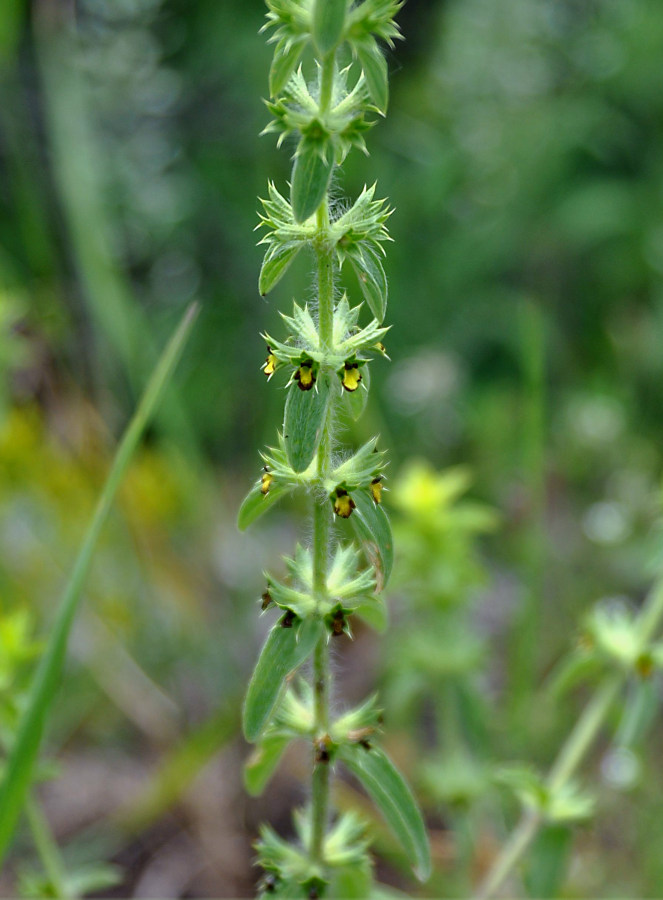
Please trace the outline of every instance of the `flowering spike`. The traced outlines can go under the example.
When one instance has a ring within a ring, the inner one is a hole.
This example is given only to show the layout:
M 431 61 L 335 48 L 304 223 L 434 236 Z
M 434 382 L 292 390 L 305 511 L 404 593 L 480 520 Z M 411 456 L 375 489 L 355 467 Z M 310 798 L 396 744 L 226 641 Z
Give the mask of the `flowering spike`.
M 392 43 L 401 34 L 393 19 L 401 0 L 267 0 L 267 28 L 275 48 L 269 76 L 270 99 L 266 102 L 271 118 L 263 133 L 276 135 L 278 147 L 291 136 L 294 149 L 289 198 L 270 181 L 257 224 L 265 252 L 258 287 L 263 296 L 276 287 L 304 246 L 314 252 L 317 274 L 315 304 L 294 303 L 292 315 L 281 314 L 286 333 L 279 338 L 263 333 L 268 355 L 261 368 L 269 380 L 282 369 L 289 373 L 282 434 L 276 447 L 262 454 L 265 467 L 240 509 L 239 525 L 244 528 L 287 494 L 303 488 L 315 504 L 312 546 L 297 546 L 293 558 L 285 560 L 285 579 L 266 573 L 267 589 L 261 598 L 262 611 L 279 610 L 251 680 L 244 709 L 244 735 L 259 745 L 246 768 L 246 788 L 257 794 L 269 779 L 290 740 L 303 737 L 312 742 L 312 803 L 307 810 L 295 814 L 296 843 L 290 845 L 264 827 L 257 848 L 264 871 L 262 895 L 314 897 L 328 895 L 330 886 L 360 870 L 363 881 L 354 894 L 371 894 L 371 871 L 363 825 L 353 813 L 342 816 L 329 828 L 330 762 L 342 757 L 373 797 L 416 870 L 424 878 L 429 866 L 429 850 L 422 818 L 408 787 L 386 756 L 373 744 L 379 738 L 379 716 L 374 699 L 333 722 L 330 713 L 330 639 L 352 634 L 351 622 L 358 617 L 381 630 L 387 622 L 381 593 L 394 563 L 391 529 L 382 505 L 384 458 L 374 438 L 339 462 L 332 458 L 332 448 L 339 444 L 337 407 L 344 403 L 355 417 L 361 414 L 370 381 L 370 363 L 384 353 L 387 282 L 382 262 L 391 210 L 384 199 L 375 199 L 376 184 L 366 187 L 342 215 L 332 216 L 328 193 L 337 167 L 354 147 L 366 153 L 365 135 L 388 106 L 387 64 L 376 41 Z M 336 288 L 345 261 L 356 273 L 366 305 L 355 302 Z M 333 537 L 333 519 L 348 519 L 356 542 L 342 545 Z M 313 657 L 312 683 L 287 687 L 297 669 Z M 341 68 L 337 57 L 354 61 Z

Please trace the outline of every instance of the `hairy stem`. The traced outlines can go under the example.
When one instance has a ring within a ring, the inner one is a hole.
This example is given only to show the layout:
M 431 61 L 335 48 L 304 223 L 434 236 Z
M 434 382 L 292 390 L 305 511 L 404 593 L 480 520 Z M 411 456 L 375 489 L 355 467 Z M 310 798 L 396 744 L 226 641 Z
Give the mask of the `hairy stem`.
M 597 736 L 626 676 L 623 670 L 606 677 L 594 694 L 558 754 L 552 766 L 546 783 L 550 793 L 557 792 L 569 782 L 582 762 Z M 541 813 L 533 810 L 526 810 L 508 841 L 502 849 L 475 895 L 476 900 L 489 900 L 499 889 L 535 838 L 542 821 Z M 663 580 L 653 588 L 639 616 L 638 624 L 641 652 L 655 635 L 663 618 Z
M 333 335 L 333 299 L 334 295 L 333 250 L 327 239 L 329 230 L 328 198 L 326 196 L 317 213 L 319 240 L 316 248 L 318 275 L 319 333 L 322 347 L 331 347 Z M 330 772 L 328 762 L 316 760 L 316 749 L 314 748 L 312 787 L 312 831 L 310 853 L 312 861 L 322 863 L 322 850 L 328 817 Z M 313 571 L 314 589 L 321 598 L 326 593 L 327 569 L 330 549 L 332 514 L 328 499 L 323 497 L 314 499 Z M 329 729 L 329 691 L 330 683 L 328 637 L 324 633 L 315 650 L 313 675 L 314 697 L 315 735 L 320 739 Z M 325 419 L 317 457 L 319 482 L 325 479 L 331 466 L 333 411 L 333 401 L 330 402 Z M 321 372 L 319 377 L 330 378 L 330 372 Z
M 335 51 L 332 51 L 322 62 L 321 69 L 320 92 L 319 105 L 320 111 L 324 113 L 328 108 L 331 102 L 332 98 L 333 81 L 335 60 Z

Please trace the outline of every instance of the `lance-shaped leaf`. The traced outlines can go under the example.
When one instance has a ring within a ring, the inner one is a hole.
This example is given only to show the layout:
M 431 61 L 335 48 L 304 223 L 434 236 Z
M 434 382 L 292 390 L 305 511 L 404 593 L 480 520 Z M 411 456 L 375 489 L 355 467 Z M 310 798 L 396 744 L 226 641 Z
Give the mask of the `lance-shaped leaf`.
M 270 96 L 273 98 L 282 91 L 298 64 L 306 45 L 306 36 L 302 36 L 297 40 L 290 38 L 284 38 L 279 41 L 276 47 L 270 69 L 269 78 L 269 84 Z
M 272 290 L 281 279 L 303 246 L 301 243 L 284 245 L 275 243 L 270 246 L 265 255 L 259 277 L 259 293 L 264 296 Z
M 568 826 L 558 825 L 543 827 L 530 849 L 528 863 L 524 876 L 524 880 L 528 896 L 533 898 L 540 897 L 555 897 L 559 895 L 559 890 L 566 871 L 573 838 L 572 830 Z
M 386 276 L 381 262 L 377 254 L 367 246 L 362 246 L 360 253 L 352 253 L 349 257 L 358 278 L 362 292 L 374 316 L 379 322 L 383 321 L 386 311 L 388 295 L 388 288 Z
M 322 623 L 319 619 L 296 620 L 291 627 L 282 627 L 283 616 L 271 630 L 264 645 L 250 681 L 243 711 L 243 728 L 246 739 L 251 742 L 255 742 L 267 726 L 277 704 L 286 685 L 286 679 L 304 663 L 313 652 L 322 632 Z
M 294 484 L 283 484 L 273 483 L 266 495 L 261 492 L 261 483 L 257 483 L 250 491 L 240 506 L 237 523 L 240 530 L 244 530 L 273 506 L 285 495 L 291 492 L 294 488 Z
M 247 761 L 244 768 L 244 782 L 247 792 L 252 796 L 257 796 L 261 794 L 275 771 L 288 745 L 293 739 L 289 736 L 276 734 L 266 736 L 260 743 Z
M 387 62 L 375 41 L 371 40 L 364 43 L 356 43 L 355 49 L 363 71 L 370 97 L 377 108 L 382 114 L 386 114 L 389 99 L 388 76 Z
M 312 19 L 313 25 L 313 35 L 315 43 L 322 55 L 326 55 L 338 45 L 343 31 L 347 6 L 347 0 L 315 0 Z
M 423 881 L 428 879 L 431 867 L 430 848 L 425 826 L 419 807 L 409 787 L 397 769 L 381 749 L 373 747 L 368 749 L 360 744 L 348 744 L 339 748 L 339 757 L 364 787 L 381 812 L 390 828 L 403 847 L 414 869 L 416 876 Z
M 330 141 L 302 138 L 299 145 L 292 173 L 291 186 L 291 203 L 295 220 L 302 223 L 316 212 L 327 192 L 334 163 L 334 152 Z
M 286 402 L 284 420 L 284 441 L 289 463 L 295 472 L 302 472 L 306 470 L 313 459 L 319 444 L 330 398 L 329 382 L 327 376 L 319 377 L 314 389 L 302 391 L 296 383 L 291 384 Z
M 375 570 L 378 584 L 377 589 L 381 591 L 389 579 L 393 565 L 393 541 L 390 524 L 386 514 L 381 506 L 375 503 L 371 496 L 363 490 L 357 490 L 352 496 L 356 506 L 350 520 L 368 558 Z

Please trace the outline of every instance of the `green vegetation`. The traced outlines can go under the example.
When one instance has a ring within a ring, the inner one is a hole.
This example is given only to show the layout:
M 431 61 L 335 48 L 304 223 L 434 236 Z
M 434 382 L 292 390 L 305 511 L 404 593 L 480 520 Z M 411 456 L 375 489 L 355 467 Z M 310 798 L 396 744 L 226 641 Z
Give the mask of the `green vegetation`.
M 261 833 L 266 873 L 321 853 L 320 883 L 334 876 L 333 894 L 386 895 L 562 897 L 659 896 L 663 891 L 660 743 L 661 451 L 663 414 L 660 59 L 663 48 L 663 8 L 646 0 L 503 0 L 408 0 L 396 17 L 405 40 L 360 26 L 360 4 L 205 0 L 8 0 L 0 5 L 0 745 L 3 853 L 0 894 L 10 896 L 254 896 L 262 878 L 253 848 Z M 119 444 L 164 346 L 194 298 L 202 307 L 181 362 L 130 461 L 97 542 L 60 668 L 61 603 Z M 319 282 L 350 331 L 374 327 L 390 358 L 348 346 L 332 360 L 320 338 Z M 306 580 L 328 539 L 327 574 L 342 569 L 362 602 L 342 618 L 316 619 L 319 588 Z M 329 726 L 289 739 L 310 713 L 310 668 L 326 669 L 321 639 L 333 629 Z M 315 62 L 337 53 L 336 89 L 352 93 L 362 70 L 371 105 L 360 95 L 318 124 Z M 395 766 L 418 801 L 431 848 L 431 877 L 418 885 L 412 867 L 425 868 L 419 818 L 402 795 Z M 367 759 L 343 744 L 355 710 L 375 732 Z M 270 630 L 274 607 L 259 616 L 263 593 L 294 613 L 290 628 Z M 373 451 L 390 453 L 378 505 L 366 489 L 385 460 Z M 318 765 L 312 790 L 313 751 L 333 758 Z M 317 488 L 320 455 L 330 483 Z M 330 219 L 317 220 L 326 195 Z

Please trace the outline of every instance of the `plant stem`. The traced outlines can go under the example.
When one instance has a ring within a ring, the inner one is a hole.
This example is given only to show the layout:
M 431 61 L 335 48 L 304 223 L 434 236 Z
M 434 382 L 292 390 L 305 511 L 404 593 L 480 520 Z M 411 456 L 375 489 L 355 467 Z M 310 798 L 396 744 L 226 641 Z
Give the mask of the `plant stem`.
M 549 793 L 557 792 L 567 784 L 591 747 L 627 674 L 623 669 L 606 677 L 594 694 L 558 754 L 552 766 L 546 783 Z M 486 900 L 495 894 L 528 848 L 537 833 L 542 820 L 541 814 L 534 810 L 526 810 L 511 836 L 496 859 L 475 895 L 475 900 Z M 663 618 L 663 580 L 655 585 L 640 613 L 637 625 L 642 652 L 653 638 Z
M 333 81 L 335 58 L 335 51 L 332 51 L 322 62 L 320 86 L 319 108 L 321 113 L 324 113 L 328 108 L 331 102 L 332 97 Z
M 475 895 L 475 900 L 487 900 L 497 891 L 523 854 L 537 833 L 540 822 L 540 816 L 534 809 L 528 809 L 523 814 L 518 824 L 503 848 Z
M 622 673 L 608 676 L 592 697 L 558 754 L 547 779 L 548 790 L 552 793 L 558 791 L 569 781 L 587 753 L 598 733 L 623 680 Z
M 333 336 L 333 301 L 334 295 L 333 250 L 328 241 L 329 223 L 328 200 L 326 196 L 317 213 L 319 239 L 316 249 L 318 273 L 318 308 L 320 341 L 323 347 L 331 347 Z M 318 596 L 324 597 L 327 587 L 327 570 L 332 520 L 332 512 L 327 497 L 314 498 L 313 527 L 313 574 L 314 590 Z M 328 817 L 330 770 L 328 762 L 316 762 L 314 750 L 312 785 L 312 827 L 310 853 L 312 861 L 320 864 Z M 313 672 L 314 698 L 314 734 L 319 738 L 327 733 L 329 726 L 329 689 L 330 683 L 328 638 L 326 632 L 320 639 L 315 651 Z M 322 426 L 323 430 L 318 450 L 318 477 L 321 484 L 327 476 L 331 466 L 333 401 L 331 400 Z M 330 372 L 321 371 L 319 378 L 330 378 Z
M 66 870 L 57 845 L 53 837 L 47 820 L 39 805 L 33 797 L 29 797 L 26 802 L 25 810 L 27 819 L 40 860 L 56 897 L 60 900 L 68 900 L 72 896 L 66 886 Z

